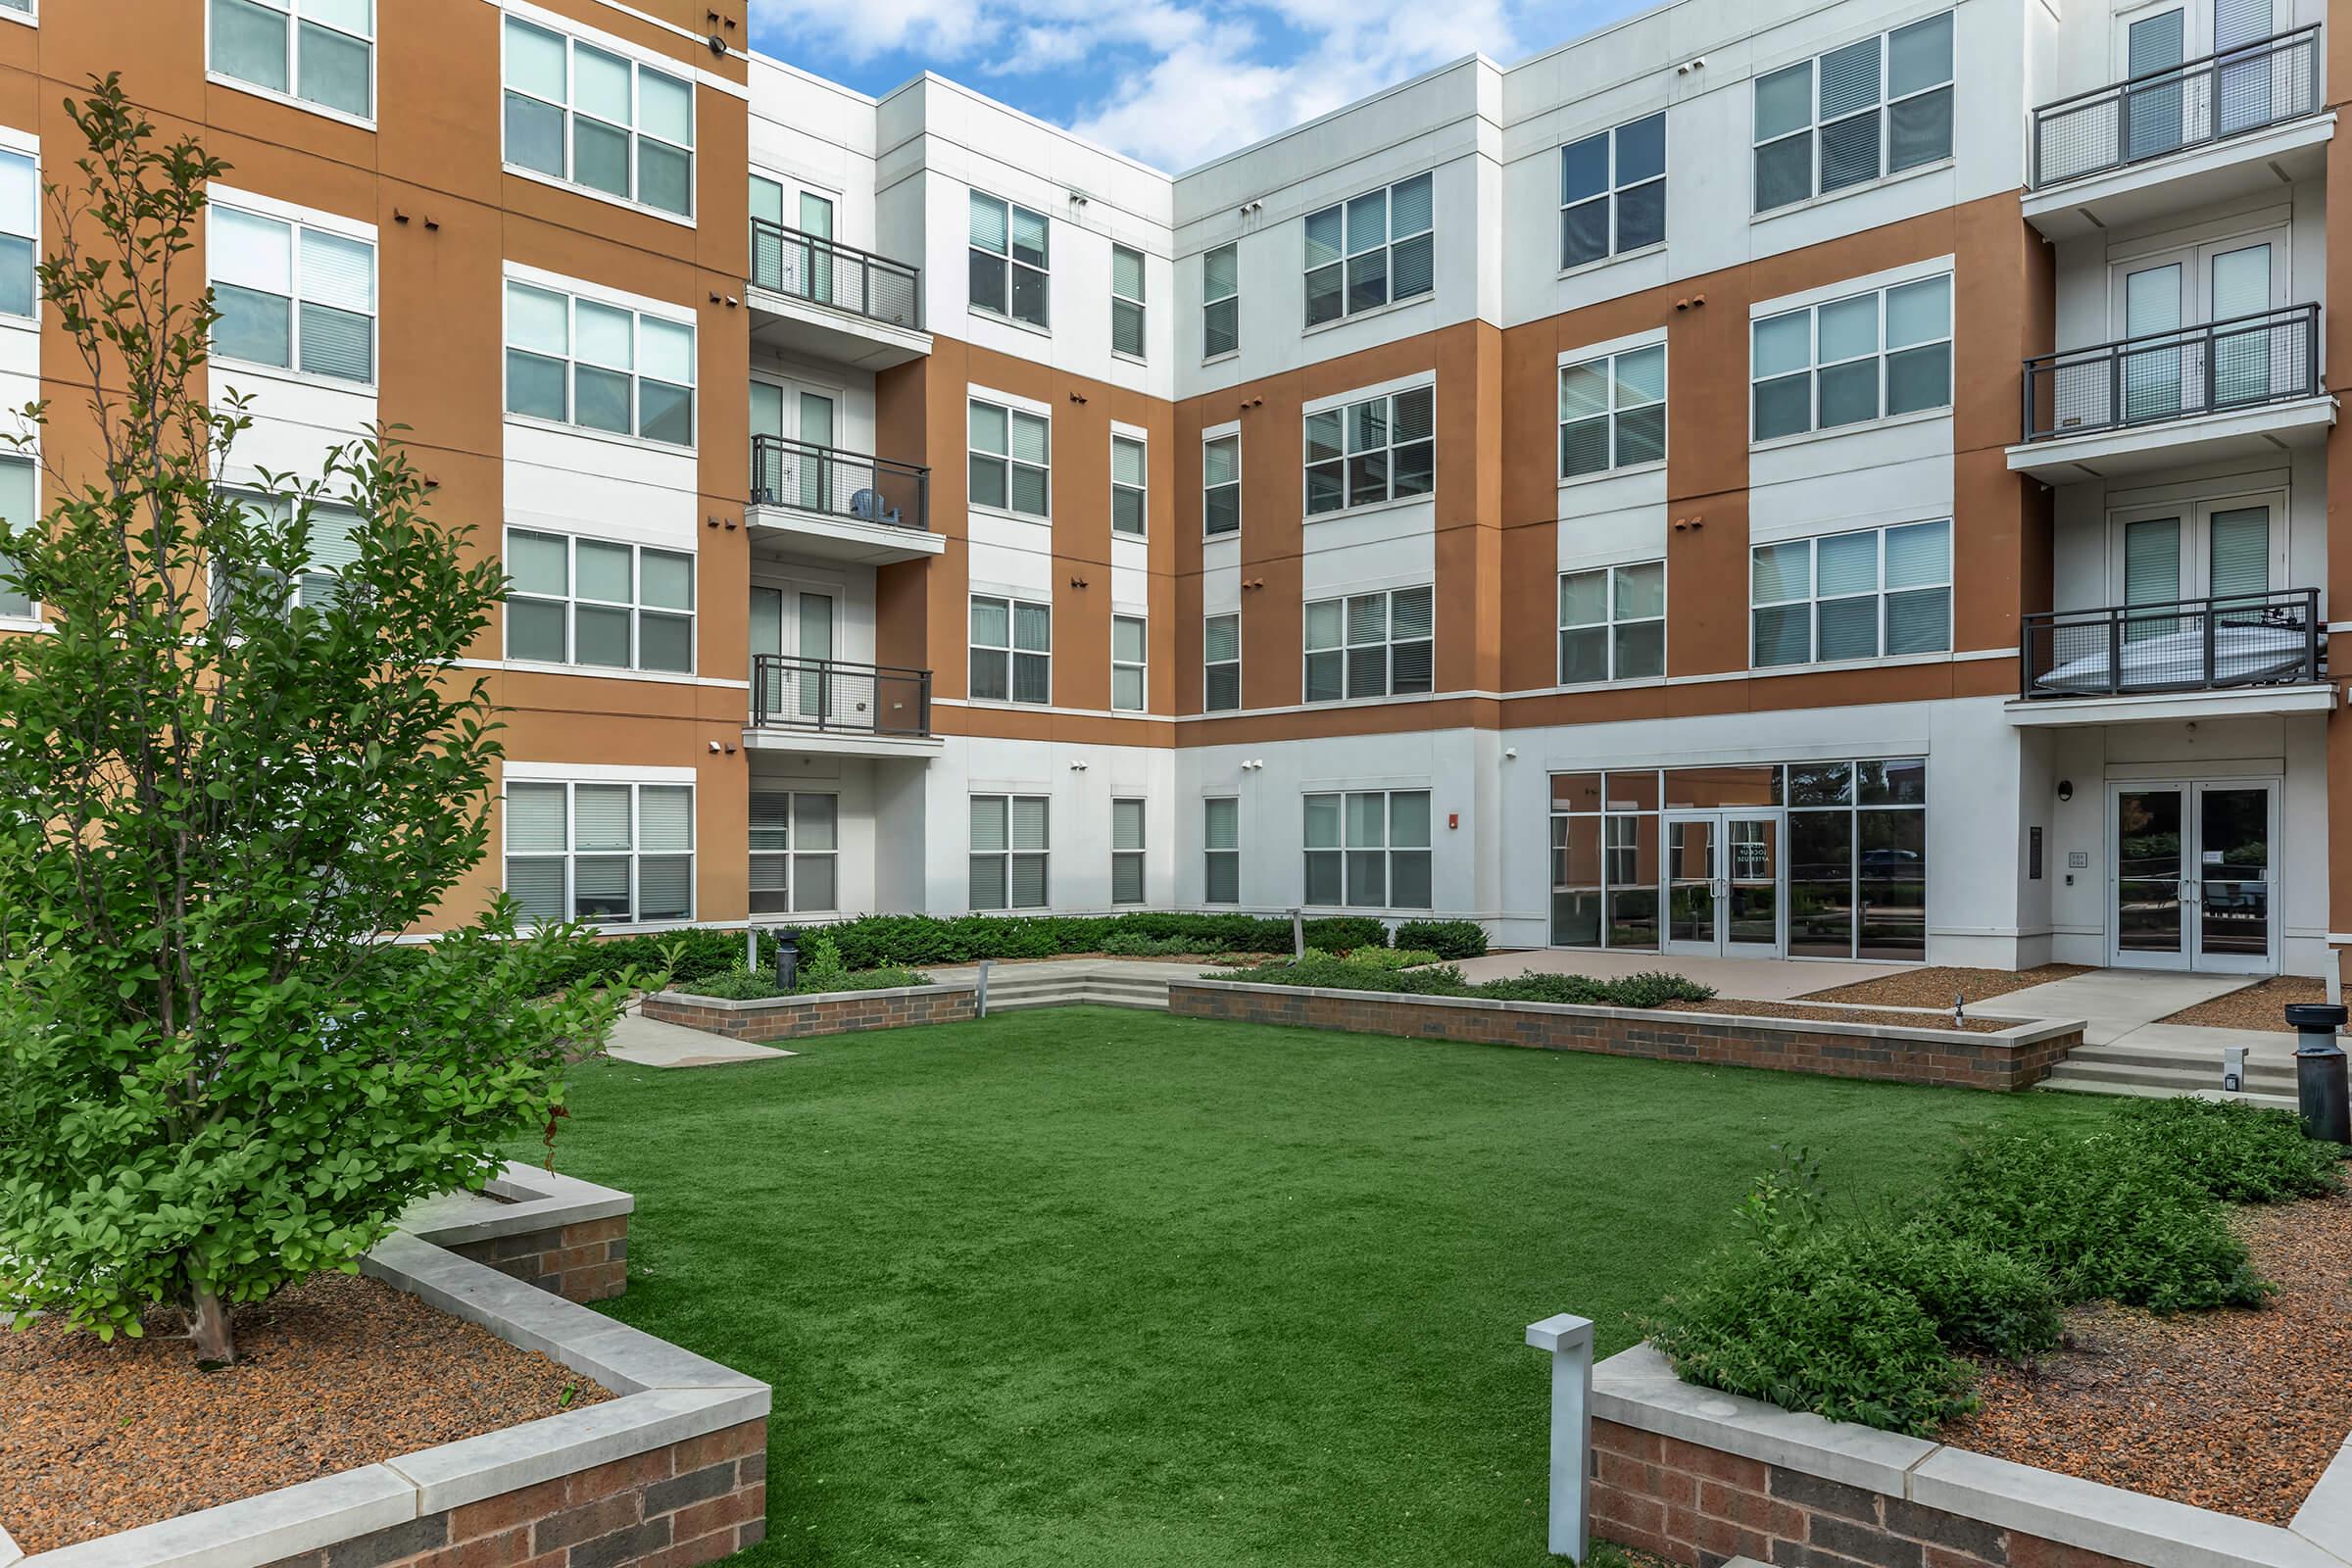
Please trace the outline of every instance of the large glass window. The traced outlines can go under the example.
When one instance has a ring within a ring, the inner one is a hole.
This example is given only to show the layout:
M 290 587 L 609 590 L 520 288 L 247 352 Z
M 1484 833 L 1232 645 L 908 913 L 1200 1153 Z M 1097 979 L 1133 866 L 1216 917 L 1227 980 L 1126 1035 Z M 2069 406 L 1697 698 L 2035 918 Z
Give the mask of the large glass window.
M 1648 562 L 1563 574 L 1559 582 L 1559 682 L 1569 684 L 1662 676 L 1665 630 L 1664 562 Z
M 1046 797 L 975 795 L 970 798 L 969 901 L 972 910 L 1042 908 L 1049 905 L 1050 803 Z
M 689 79 L 635 62 L 581 40 L 510 17 L 505 22 L 505 163 L 605 195 L 682 217 L 694 216 L 695 89 Z
M 1426 173 L 1309 214 L 1305 221 L 1305 324 L 1309 327 L 1432 292 L 1434 285 L 1433 178 Z
M 1124 711 L 1143 711 L 1147 705 L 1147 625 L 1145 617 L 1113 614 L 1111 621 L 1111 708 Z
M 968 406 L 970 505 L 1043 518 L 1050 514 L 1051 423 L 1047 416 L 972 397 Z
M 970 600 L 969 696 L 976 700 L 1042 705 L 1051 703 L 1052 613 L 1050 605 L 976 594 Z
M 1952 402 L 1951 278 L 1945 274 L 1759 318 L 1751 324 L 1752 438 L 1758 441 L 1947 406 Z
M 1559 378 L 1559 471 L 1563 480 L 1663 460 L 1666 435 L 1665 345 L 1658 344 L 1564 366 Z
M 38 518 L 37 466 L 30 457 L 9 456 L 0 458 L 0 519 L 19 529 L 26 528 Z M 24 589 L 11 580 L 16 568 L 12 558 L 0 553 L 0 618 L 29 619 L 38 613 L 38 605 Z
M 539 923 L 576 919 L 600 924 L 691 920 L 694 909 L 694 791 L 692 785 L 511 781 L 504 792 L 505 885 L 525 918 Z
M 1756 77 L 1753 90 L 1754 210 L 1759 214 L 1949 157 L 1952 149 L 1953 17 L 1948 13 L 1874 36 Z
M 1050 326 L 1049 219 L 1039 213 L 976 191 L 970 193 L 969 269 L 969 300 L 971 308 L 1044 329 Z
M 364 120 L 372 117 L 373 54 L 373 0 L 210 0 L 210 68 L 218 74 Z
M 1434 596 L 1431 588 L 1419 587 L 1307 603 L 1303 609 L 1304 701 L 1314 703 L 1427 692 L 1434 686 Z
M 1951 569 L 1950 523 L 1941 520 L 1755 546 L 1751 551 L 1751 664 L 1758 667 L 1942 652 L 1951 647 Z
M 1212 905 L 1239 905 L 1240 898 L 1239 800 L 1233 797 L 1213 797 L 1203 800 L 1204 885 L 1203 901 Z
M 1202 264 L 1202 356 L 1204 360 L 1235 352 L 1238 348 L 1238 248 L 1230 243 L 1204 253 Z
M 1431 800 L 1429 791 L 1376 791 L 1306 795 L 1304 799 L 1304 905 L 1320 906 L 1425 909 L 1432 906 Z
M 1240 614 L 1236 612 L 1205 616 L 1203 627 L 1204 689 L 1203 706 L 1206 711 L 1236 710 L 1242 706 L 1241 646 Z
M 36 160 L 28 154 L 0 150 L 0 315 L 30 318 L 35 316 L 38 291 L 36 269 L 39 258 L 40 192 Z
M 1204 440 L 1202 450 L 1203 533 L 1206 538 L 1238 532 L 1241 526 L 1241 438 L 1237 432 Z
M 695 441 L 696 332 L 695 325 L 510 279 L 506 292 L 506 407 L 510 414 L 564 422 L 588 429 L 692 448 Z
M 508 595 L 505 613 L 507 657 L 512 660 L 682 674 L 693 673 L 695 630 L 695 557 L 689 554 L 523 529 L 509 529 L 507 536 Z
M 1116 905 L 1143 905 L 1146 901 L 1146 803 L 1143 799 L 1114 798 L 1111 803 L 1111 904 Z
M 1147 449 L 1144 440 L 1114 434 L 1111 440 L 1111 526 L 1115 533 L 1139 537 L 1147 532 Z
M 365 383 L 373 381 L 376 318 L 375 247 L 368 241 L 215 203 L 208 208 L 207 258 L 219 318 L 213 325 L 213 351 L 217 357 Z
M 754 788 L 749 797 L 749 911 L 754 914 L 821 911 L 838 909 L 838 798 L 833 795 Z
M 1560 268 L 1566 270 L 1661 242 L 1665 237 L 1666 114 L 1662 112 L 1564 146 L 1561 151 Z
M 1306 513 L 1309 516 L 1386 501 L 1429 494 L 1434 490 L 1434 387 L 1425 385 L 1305 415 L 1304 419 L 1304 488 Z
M 1147 334 L 1145 258 L 1140 251 L 1114 244 L 1111 253 L 1111 346 L 1114 353 L 1142 360 L 1146 354 Z

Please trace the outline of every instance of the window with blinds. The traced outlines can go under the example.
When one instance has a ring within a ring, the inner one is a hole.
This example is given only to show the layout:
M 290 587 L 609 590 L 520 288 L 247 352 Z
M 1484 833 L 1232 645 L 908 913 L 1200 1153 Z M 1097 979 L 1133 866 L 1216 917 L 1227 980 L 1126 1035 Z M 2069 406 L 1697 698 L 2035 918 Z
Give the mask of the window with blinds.
M 1111 621 L 1111 706 L 1114 710 L 1143 711 L 1147 705 L 1147 623 L 1145 617 L 1114 614 Z
M 372 117 L 373 56 L 373 0 L 210 0 L 210 70 L 215 74 L 300 103 L 321 107 L 362 120 Z M 7 0 L 16 10 L 30 11 L 28 0 Z
M 1751 665 L 1756 668 L 1945 652 L 1951 647 L 1951 523 L 1941 520 L 1828 535 L 1755 547 L 1751 552 Z
M 1944 407 L 1952 403 L 1952 280 L 1943 274 L 1757 318 L 1751 324 L 1751 433 L 1760 441 Z
M 696 327 L 691 323 L 512 280 L 506 286 L 506 407 L 509 414 L 566 423 L 585 429 L 691 448 L 695 441 Z
M 1378 503 L 1431 494 L 1434 490 L 1434 386 L 1423 385 L 1304 416 L 1304 490 L 1306 514 L 1310 516 Z
M 1110 328 L 1113 353 L 1140 361 L 1146 357 L 1146 292 L 1145 258 L 1141 252 L 1125 246 L 1113 245 L 1111 253 Z
M 1008 512 L 1020 515 L 1046 519 L 1050 513 L 1051 422 L 1046 415 L 1012 408 L 974 397 L 968 400 L 969 461 L 969 504 L 976 508 Z
M 685 921 L 694 917 L 694 795 L 693 786 L 604 782 L 512 781 L 506 787 L 503 814 L 505 888 L 527 922 L 546 923 L 574 920 L 605 924 Z
M 970 798 L 969 905 L 975 911 L 1047 907 L 1049 901 L 1050 802 L 1043 796 L 974 795 Z
M 364 383 L 373 382 L 376 321 L 375 248 L 371 242 L 215 202 L 207 209 L 207 261 L 219 318 L 212 328 L 213 352 L 219 358 Z
M 1147 449 L 1144 440 L 1114 434 L 1111 439 L 1111 495 L 1110 519 L 1113 532 L 1136 537 L 1143 537 L 1147 530 Z
M 1240 901 L 1240 829 L 1238 797 L 1213 797 L 1203 800 L 1204 885 L 1203 902 L 1213 905 L 1238 905 Z
M 28 318 L 36 316 L 38 286 L 35 269 L 39 259 L 39 176 L 36 160 L 31 154 L 0 150 L 0 315 Z
M 260 607 L 264 613 L 278 614 L 291 606 L 322 611 L 334 603 L 340 591 L 340 572 L 358 560 L 362 517 L 352 509 L 329 502 L 314 502 L 309 511 L 309 534 L 305 549 L 305 567 L 290 584 L 273 569 L 254 563 L 243 564 L 244 580 L 231 579 L 218 560 L 213 564 L 209 599 L 211 616 L 217 620 L 246 612 L 249 607 Z M 298 509 L 289 497 L 238 494 L 232 498 L 259 533 L 282 535 L 293 527 Z
M 1304 799 L 1303 905 L 1325 907 L 1426 909 L 1432 907 L 1431 811 L 1429 791 L 1372 791 L 1306 795 Z
M 1050 605 L 976 594 L 970 598 L 970 642 L 967 684 L 969 696 L 975 700 L 1046 705 L 1051 703 L 1052 613 Z
M 969 302 L 971 309 L 1043 329 L 1050 328 L 1050 231 L 1048 219 L 1040 213 L 974 191 L 969 199 Z M 1141 282 L 1139 274 L 1136 297 L 1140 323 Z
M 506 656 L 509 660 L 680 674 L 692 674 L 695 663 L 695 557 L 690 554 L 521 529 L 507 532 Z
M 833 912 L 839 908 L 838 848 L 838 797 L 832 794 L 762 789 L 755 786 L 749 796 L 749 909 L 750 913 Z
M 1205 616 L 1203 625 L 1204 685 L 1203 706 L 1206 711 L 1238 710 L 1242 705 L 1241 645 L 1240 613 L 1236 612 Z
M 1948 12 L 1760 75 L 1753 85 L 1754 211 L 1759 214 L 1870 182 L 1888 174 L 1949 158 L 1952 151 L 1953 19 Z
M 695 102 L 692 81 L 510 15 L 504 28 L 504 159 L 510 168 L 547 176 L 594 194 L 691 220 L 694 213 Z
M 1143 905 L 1146 901 L 1146 803 L 1143 799 L 1115 798 L 1111 801 L 1111 834 L 1110 902 L 1114 905 Z
M 1238 246 L 1230 244 L 1205 251 L 1202 261 L 1202 357 L 1204 361 L 1238 352 Z
M 1434 176 L 1425 173 L 1307 215 L 1304 225 L 1305 325 L 1311 327 L 1431 293 L 1434 287 Z
M 1242 523 L 1241 469 L 1241 438 L 1238 432 L 1204 440 L 1202 450 L 1203 536 L 1210 537 L 1239 532 Z
M 1562 574 L 1559 583 L 1559 682 L 1573 684 L 1662 676 L 1664 670 L 1665 608 L 1664 562 L 1648 562 Z
M 1661 112 L 1567 145 L 1561 149 L 1560 268 L 1565 270 L 1660 243 L 1665 239 L 1666 114 Z
M 1426 586 L 1307 603 L 1304 608 L 1303 628 L 1304 662 L 1303 701 L 1317 703 L 1430 692 L 1434 684 L 1434 593 Z
M 19 530 L 27 527 L 38 519 L 36 464 L 28 457 L 0 457 L 0 520 Z M 6 553 L 0 553 L 0 618 L 30 619 L 38 615 L 38 604 L 16 577 L 16 564 Z
M 1666 435 L 1665 345 L 1655 344 L 1562 367 L 1559 377 L 1559 475 L 1565 480 L 1663 461 Z

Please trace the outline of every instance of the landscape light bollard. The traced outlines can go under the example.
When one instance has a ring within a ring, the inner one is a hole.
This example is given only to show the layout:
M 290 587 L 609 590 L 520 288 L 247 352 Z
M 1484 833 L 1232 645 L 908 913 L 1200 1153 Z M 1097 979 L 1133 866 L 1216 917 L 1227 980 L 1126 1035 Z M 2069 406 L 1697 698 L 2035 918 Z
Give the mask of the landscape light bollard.
M 745 965 L 747 972 L 755 972 L 759 966 L 757 950 L 758 934 L 757 926 L 747 921 L 746 940 L 747 944 Z
M 2347 1098 L 2347 1055 L 2336 1041 L 2336 1031 L 2346 1022 L 2347 1010 L 2342 1004 L 2300 1004 L 2284 1006 L 2285 1021 L 2297 1029 L 2299 1038 L 2295 1054 L 2299 1108 L 2303 1129 L 2310 1138 L 2341 1144 L 2352 1143 L 2352 1101 Z
M 1289 910 L 1292 928 L 1295 958 L 1302 958 L 1305 949 L 1301 909 L 1296 907 Z
M 1552 1354 L 1552 1373 L 1548 1518 L 1548 1548 L 1551 1553 L 1585 1563 L 1588 1549 L 1592 1369 L 1592 1321 L 1570 1314 L 1559 1314 L 1527 1327 L 1526 1344 Z
M 987 1000 L 990 960 L 982 959 L 977 964 L 975 998 L 975 1017 L 985 1017 L 987 1012 Z
M 775 982 L 779 990 L 788 993 L 795 989 L 798 960 L 798 933 L 784 931 L 776 934 L 777 948 L 775 969 Z

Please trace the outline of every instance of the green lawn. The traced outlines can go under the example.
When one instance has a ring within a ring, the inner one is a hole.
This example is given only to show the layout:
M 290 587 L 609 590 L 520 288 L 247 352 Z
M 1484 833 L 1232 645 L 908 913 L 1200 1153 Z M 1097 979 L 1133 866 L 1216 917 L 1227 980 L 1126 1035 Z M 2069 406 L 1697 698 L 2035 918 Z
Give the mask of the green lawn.
M 2100 1114 L 2087 1100 L 1842 1083 L 1789 1075 L 1184 1020 L 1077 1007 L 957 1025 L 815 1041 L 793 1062 L 664 1072 L 603 1063 L 579 1074 L 558 1166 L 636 1193 L 630 1287 L 612 1314 L 773 1383 L 767 1540 L 745 1564 L 1208 1565 L 1543 1564 L 1547 1367 L 1521 1340 L 1525 1323 L 1566 1309 L 1595 1318 L 1604 1355 L 1635 1341 L 1638 1321 L 1711 1244 L 1776 1141 L 1810 1145 L 1841 1194 L 1898 1197 L 1965 1128 Z

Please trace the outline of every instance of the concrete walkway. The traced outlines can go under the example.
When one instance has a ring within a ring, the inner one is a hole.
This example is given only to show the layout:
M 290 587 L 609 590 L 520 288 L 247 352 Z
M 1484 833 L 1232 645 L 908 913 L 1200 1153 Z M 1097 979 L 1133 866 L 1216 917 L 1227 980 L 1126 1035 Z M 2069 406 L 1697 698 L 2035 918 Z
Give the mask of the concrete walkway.
M 2261 976 L 2190 974 L 2132 969 L 2099 969 L 2004 994 L 1984 1004 L 1984 1010 L 2085 1020 L 2084 1045 L 2099 1046 L 2119 1041 L 2154 1025 L 2156 1020 L 2260 981 Z M 2179 1035 L 2201 1037 L 2239 1034 L 2243 1031 L 2214 1030 L 2165 1025 Z M 2218 1062 L 2220 1041 L 2213 1048 Z
M 621 1013 L 608 1037 L 606 1054 L 613 1059 L 653 1068 L 673 1068 L 717 1065 L 790 1057 L 797 1053 L 760 1045 L 735 1041 L 710 1033 L 647 1018 L 632 1010 Z
M 1513 978 L 1526 970 L 1608 979 L 1645 971 L 1668 970 L 1709 987 L 1728 1000 L 1781 1002 L 1821 990 L 1903 973 L 1912 966 L 1845 960 L 1698 957 L 1657 954 L 1570 949 L 1544 949 L 1488 955 L 1459 963 L 1466 979 Z

